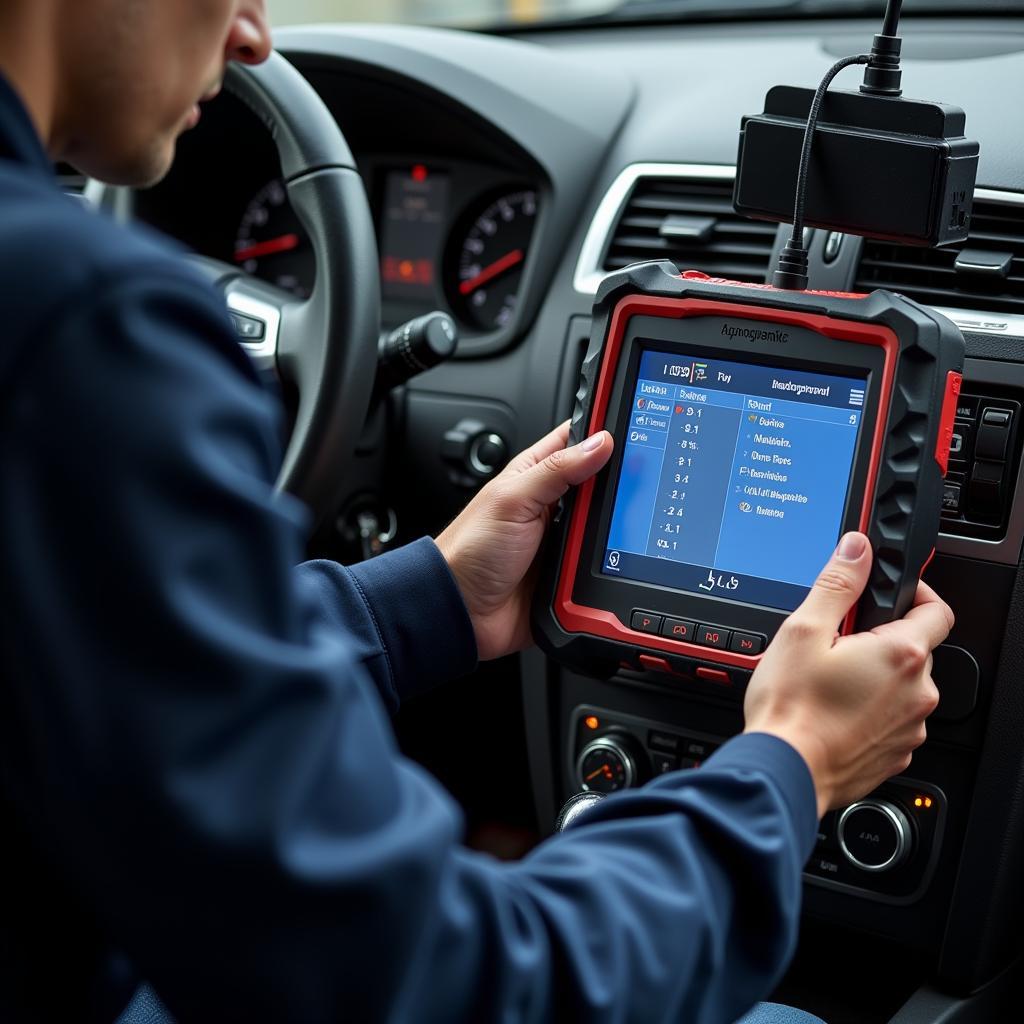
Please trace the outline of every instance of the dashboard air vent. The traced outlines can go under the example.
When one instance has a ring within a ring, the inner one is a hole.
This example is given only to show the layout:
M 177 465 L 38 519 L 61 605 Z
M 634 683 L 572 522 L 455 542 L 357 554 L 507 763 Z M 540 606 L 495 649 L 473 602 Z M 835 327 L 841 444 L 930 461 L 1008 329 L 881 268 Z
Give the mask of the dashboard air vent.
M 934 306 L 1024 315 L 1024 194 L 1016 201 L 1008 193 L 1005 201 L 976 197 L 967 242 L 959 246 L 927 249 L 871 240 L 865 242 L 855 290 L 866 291 L 882 288 L 900 292 L 920 302 Z
M 614 271 L 635 262 L 660 259 L 669 259 L 681 270 L 700 270 L 712 276 L 761 283 L 765 281 L 777 232 L 777 225 L 749 220 L 735 213 L 732 204 L 732 182 L 714 179 L 659 177 L 639 177 L 628 198 L 609 241 L 602 264 L 604 272 Z

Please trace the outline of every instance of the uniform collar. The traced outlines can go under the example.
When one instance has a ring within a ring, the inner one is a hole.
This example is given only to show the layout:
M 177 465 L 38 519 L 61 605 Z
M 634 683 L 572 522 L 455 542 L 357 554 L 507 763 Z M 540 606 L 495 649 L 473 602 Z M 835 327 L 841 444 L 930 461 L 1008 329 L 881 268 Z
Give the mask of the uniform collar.
M 53 177 L 53 164 L 46 152 L 23 101 L 4 75 L 0 72 L 0 160 L 7 160 L 26 165 L 49 177 Z

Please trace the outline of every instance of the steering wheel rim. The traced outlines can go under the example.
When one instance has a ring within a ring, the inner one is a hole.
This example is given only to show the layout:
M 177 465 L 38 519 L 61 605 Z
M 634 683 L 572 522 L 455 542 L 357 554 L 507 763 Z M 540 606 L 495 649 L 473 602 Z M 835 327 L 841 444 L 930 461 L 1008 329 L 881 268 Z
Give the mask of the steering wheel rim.
M 263 338 L 249 349 L 259 364 L 273 365 L 285 385 L 293 386 L 298 395 L 298 408 L 276 487 L 305 501 L 318 524 L 336 507 L 366 417 L 376 369 L 380 321 L 380 290 L 375 230 L 363 183 L 344 135 L 311 84 L 283 57 L 276 52 L 260 66 L 229 65 L 223 89 L 246 105 L 268 129 L 278 150 L 284 183 L 291 205 L 310 238 L 315 256 L 316 278 L 311 295 L 305 302 L 224 264 L 202 261 L 225 295 L 229 309 L 263 323 Z

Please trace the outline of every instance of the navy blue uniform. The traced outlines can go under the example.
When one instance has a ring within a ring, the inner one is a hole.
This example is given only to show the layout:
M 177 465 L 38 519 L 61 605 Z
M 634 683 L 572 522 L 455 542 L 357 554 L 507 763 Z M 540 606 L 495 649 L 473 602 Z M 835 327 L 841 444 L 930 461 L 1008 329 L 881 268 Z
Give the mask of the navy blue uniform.
M 275 496 L 281 414 L 232 334 L 222 303 L 162 241 L 118 226 L 57 193 L 45 155 L 15 94 L 0 80 L 0 514 L 3 680 L 0 737 L 4 850 L 0 1019 L 112 1020 L 140 976 L 149 979 L 174 1014 L 187 1021 L 682 1021 L 730 1022 L 770 989 L 791 954 L 797 928 L 801 869 L 815 836 L 815 795 L 806 765 L 793 749 L 774 737 L 751 735 L 729 742 L 698 771 L 673 774 L 604 802 L 586 821 L 511 866 L 463 849 L 460 811 L 432 778 L 397 752 L 388 716 L 406 694 L 471 670 L 477 661 L 472 628 L 452 575 L 430 539 L 351 569 L 323 562 L 301 564 L 309 517 L 297 500 Z

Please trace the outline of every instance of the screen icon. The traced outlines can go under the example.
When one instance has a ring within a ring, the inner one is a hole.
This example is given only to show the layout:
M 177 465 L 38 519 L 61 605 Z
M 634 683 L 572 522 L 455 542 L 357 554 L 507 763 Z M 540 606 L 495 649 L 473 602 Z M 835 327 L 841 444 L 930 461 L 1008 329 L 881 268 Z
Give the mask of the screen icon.
M 864 389 L 851 388 L 849 400 L 849 405 L 854 406 L 863 406 L 865 394 Z
M 608 556 L 608 566 L 611 568 L 618 568 L 622 557 L 618 551 L 611 551 Z

